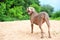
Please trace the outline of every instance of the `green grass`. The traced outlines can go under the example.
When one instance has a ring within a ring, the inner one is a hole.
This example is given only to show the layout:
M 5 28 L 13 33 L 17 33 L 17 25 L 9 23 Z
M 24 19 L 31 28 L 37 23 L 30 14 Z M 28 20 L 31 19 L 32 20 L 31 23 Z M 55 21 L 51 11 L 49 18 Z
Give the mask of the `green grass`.
M 60 17 L 54 18 L 51 17 L 50 20 L 60 20 Z

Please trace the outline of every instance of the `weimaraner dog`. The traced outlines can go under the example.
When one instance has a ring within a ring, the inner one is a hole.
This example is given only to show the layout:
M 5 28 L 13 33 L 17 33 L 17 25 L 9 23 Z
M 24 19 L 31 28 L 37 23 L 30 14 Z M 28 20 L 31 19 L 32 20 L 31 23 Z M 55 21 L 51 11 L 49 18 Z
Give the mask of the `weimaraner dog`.
M 51 38 L 50 32 L 50 28 L 49 17 L 47 13 L 46 12 L 42 12 L 38 13 L 36 11 L 33 7 L 29 7 L 28 6 L 27 11 L 30 16 L 31 26 L 31 33 L 33 33 L 33 24 L 34 24 L 38 25 L 41 30 L 41 38 L 43 38 L 43 31 L 41 27 L 41 26 L 45 21 L 48 27 L 48 32 L 49 36 L 47 37 Z

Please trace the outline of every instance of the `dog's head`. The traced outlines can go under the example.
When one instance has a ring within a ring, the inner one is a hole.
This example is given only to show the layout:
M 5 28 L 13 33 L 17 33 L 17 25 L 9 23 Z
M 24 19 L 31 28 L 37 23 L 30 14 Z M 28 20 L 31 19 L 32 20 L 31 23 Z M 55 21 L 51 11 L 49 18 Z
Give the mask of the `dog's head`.
M 34 11 L 35 13 L 35 9 L 32 7 L 28 7 L 27 10 L 28 14 L 31 15 Z

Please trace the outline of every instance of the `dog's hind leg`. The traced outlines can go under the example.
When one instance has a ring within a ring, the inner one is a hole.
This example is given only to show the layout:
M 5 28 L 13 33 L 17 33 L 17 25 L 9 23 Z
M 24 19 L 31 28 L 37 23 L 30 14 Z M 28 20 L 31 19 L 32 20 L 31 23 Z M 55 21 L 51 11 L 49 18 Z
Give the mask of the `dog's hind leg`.
M 43 30 L 41 26 L 42 26 L 42 19 L 39 23 L 39 27 L 41 31 L 41 38 L 43 38 Z
M 50 26 L 49 19 L 48 18 L 44 19 L 46 20 L 46 23 L 48 27 L 48 34 L 49 36 L 47 37 L 51 38 L 50 30 Z

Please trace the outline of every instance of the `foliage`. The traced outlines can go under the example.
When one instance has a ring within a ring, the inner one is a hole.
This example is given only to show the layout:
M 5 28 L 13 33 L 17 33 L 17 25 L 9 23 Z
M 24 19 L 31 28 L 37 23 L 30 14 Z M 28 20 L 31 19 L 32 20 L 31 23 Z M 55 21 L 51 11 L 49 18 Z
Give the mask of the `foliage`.
M 6 4 L 2 3 L 0 3 L 0 15 L 1 15 L 5 14 L 6 8 Z
M 35 8 L 37 12 L 46 11 L 49 15 L 51 18 L 51 14 L 53 18 L 58 17 L 60 17 L 59 14 L 60 12 L 57 12 L 52 15 L 53 9 L 53 7 L 49 5 L 47 5 L 41 6 L 39 0 L 1 0 L 0 3 L 0 21 L 6 21 L 19 20 L 26 20 L 30 18 L 26 10 L 27 8 L 27 7 L 31 6 Z
M 29 16 L 26 11 L 26 8 L 33 4 L 39 5 L 39 0 L 3 0 L 5 1 L 1 0 L 0 3 L 0 21 L 5 21 L 18 20 L 22 20 L 26 19 L 24 20 L 29 19 Z
M 53 13 L 51 18 L 49 19 L 54 20 L 60 20 L 60 10 L 58 11 L 57 11 Z
M 54 18 L 51 17 L 50 20 L 60 20 L 60 17 Z
M 15 7 L 11 9 L 9 9 L 9 13 L 11 13 L 7 15 L 18 18 L 22 18 L 22 12 L 23 14 L 22 6 L 18 7 Z
M 60 17 L 58 17 L 53 20 L 60 20 Z
M 49 14 L 50 18 L 54 9 L 52 6 L 48 5 L 44 5 L 41 7 L 41 11 L 45 11 Z
M 52 18 L 56 18 L 60 17 L 60 10 L 52 14 Z

